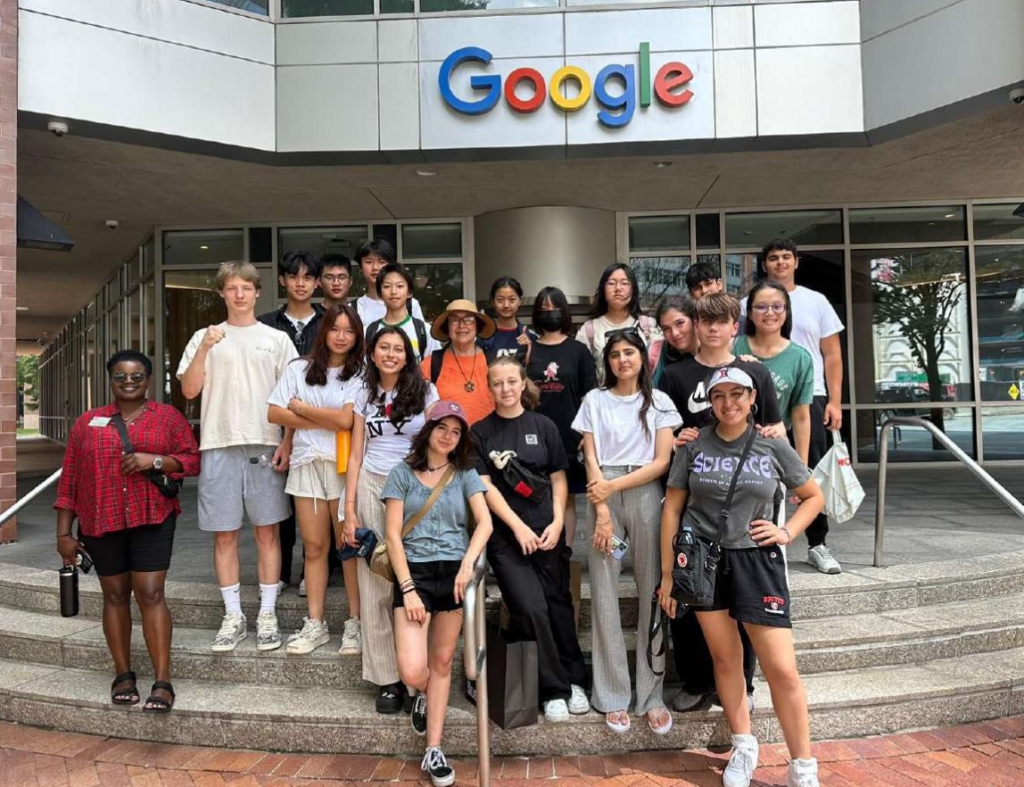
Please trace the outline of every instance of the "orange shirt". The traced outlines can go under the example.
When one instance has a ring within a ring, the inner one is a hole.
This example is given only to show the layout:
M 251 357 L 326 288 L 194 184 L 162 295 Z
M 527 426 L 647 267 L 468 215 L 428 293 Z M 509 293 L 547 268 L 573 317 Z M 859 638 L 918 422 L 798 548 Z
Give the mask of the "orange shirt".
M 473 358 L 465 357 L 456 358 L 452 352 L 445 350 L 440 375 L 436 383 L 440 399 L 457 402 L 465 411 L 470 424 L 476 423 L 494 411 L 495 405 L 488 387 L 488 370 L 486 356 L 480 349 Z M 421 371 L 425 378 L 430 379 L 431 359 L 429 354 L 421 364 Z M 474 390 L 466 391 L 467 381 L 472 383 Z

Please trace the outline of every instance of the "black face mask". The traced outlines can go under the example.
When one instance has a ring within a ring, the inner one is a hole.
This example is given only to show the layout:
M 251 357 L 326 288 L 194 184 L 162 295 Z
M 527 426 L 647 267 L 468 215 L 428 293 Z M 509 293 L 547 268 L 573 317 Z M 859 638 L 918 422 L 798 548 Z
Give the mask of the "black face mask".
M 555 309 L 551 310 L 543 310 L 538 313 L 538 327 L 543 331 L 553 332 L 561 330 L 563 319 L 563 313 L 561 309 Z

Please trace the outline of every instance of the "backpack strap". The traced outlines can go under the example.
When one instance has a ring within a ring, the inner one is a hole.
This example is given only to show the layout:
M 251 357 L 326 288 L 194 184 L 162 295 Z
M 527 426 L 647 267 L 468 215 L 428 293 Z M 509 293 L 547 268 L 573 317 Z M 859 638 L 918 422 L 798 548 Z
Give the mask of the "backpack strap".
M 588 342 L 589 349 L 593 352 L 595 348 L 595 328 L 592 320 L 587 320 L 584 324 L 584 329 Z
M 436 384 L 441 374 L 445 349 L 443 348 L 431 353 L 430 375 L 430 379 L 432 383 Z
M 377 319 L 370 323 L 366 328 L 365 334 L 367 342 L 372 339 L 380 329 L 383 319 Z
M 134 453 L 134 448 L 127 431 L 126 425 L 119 411 L 111 417 L 111 421 L 114 425 L 119 434 L 125 454 L 130 454 Z
M 420 356 L 420 360 L 426 357 L 428 342 L 425 324 L 422 320 L 412 317 L 413 322 L 419 348 Z

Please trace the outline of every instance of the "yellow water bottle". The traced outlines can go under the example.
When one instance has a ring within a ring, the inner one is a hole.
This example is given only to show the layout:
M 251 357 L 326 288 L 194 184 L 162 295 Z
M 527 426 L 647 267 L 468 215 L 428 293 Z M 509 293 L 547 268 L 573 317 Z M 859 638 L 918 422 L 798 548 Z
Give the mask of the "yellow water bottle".
M 337 471 L 338 475 L 347 473 L 351 447 L 351 430 L 344 430 L 336 432 L 336 453 Z

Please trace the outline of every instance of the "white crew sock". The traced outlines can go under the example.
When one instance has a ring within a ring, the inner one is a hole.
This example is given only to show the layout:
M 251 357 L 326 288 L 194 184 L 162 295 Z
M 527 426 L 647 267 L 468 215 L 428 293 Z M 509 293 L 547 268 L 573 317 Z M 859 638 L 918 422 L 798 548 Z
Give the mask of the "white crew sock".
M 225 610 L 228 615 L 233 613 L 242 614 L 240 602 L 240 582 L 233 585 L 219 588 L 225 605 Z
M 278 594 L 278 582 L 270 584 L 260 584 L 260 607 L 259 614 L 268 613 L 275 614 L 276 602 Z

